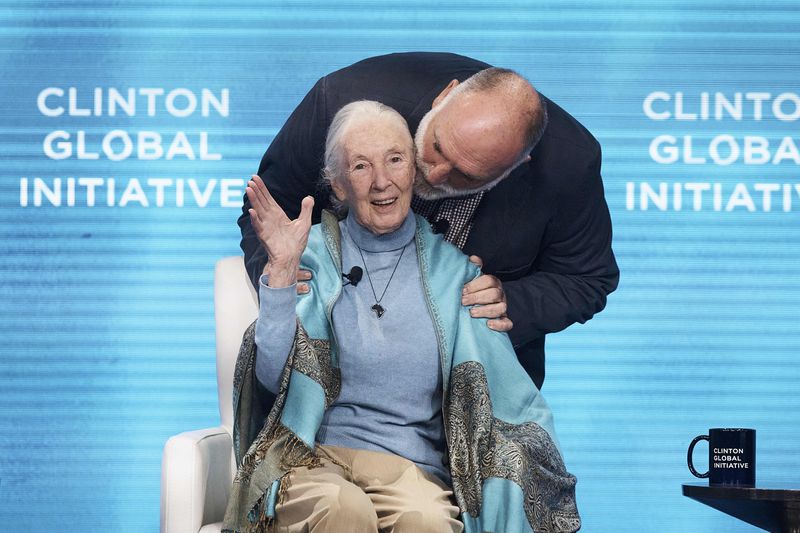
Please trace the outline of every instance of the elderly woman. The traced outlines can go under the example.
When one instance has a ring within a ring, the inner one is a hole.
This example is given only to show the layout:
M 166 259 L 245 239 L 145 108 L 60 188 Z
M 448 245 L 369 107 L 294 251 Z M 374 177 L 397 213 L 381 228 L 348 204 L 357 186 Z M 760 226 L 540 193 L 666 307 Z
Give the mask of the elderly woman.
M 245 334 L 236 369 L 234 446 L 239 467 L 226 514 L 224 531 L 443 532 L 575 531 L 581 527 L 574 500 L 575 478 L 566 471 L 558 447 L 548 406 L 518 362 L 506 334 L 492 331 L 461 306 L 461 286 L 480 273 L 459 250 L 432 232 L 427 222 L 409 212 L 415 171 L 412 138 L 402 116 L 378 102 L 361 101 L 343 107 L 334 118 L 327 137 L 324 176 L 347 214 L 342 220 L 325 212 L 321 224 L 311 227 L 312 198 L 304 198 L 298 219 L 289 220 L 256 175 L 248 186 L 252 221 L 270 257 L 261 279 L 259 319 Z M 296 295 L 297 268 L 311 270 L 310 291 Z M 262 386 L 278 395 L 266 421 L 261 401 Z

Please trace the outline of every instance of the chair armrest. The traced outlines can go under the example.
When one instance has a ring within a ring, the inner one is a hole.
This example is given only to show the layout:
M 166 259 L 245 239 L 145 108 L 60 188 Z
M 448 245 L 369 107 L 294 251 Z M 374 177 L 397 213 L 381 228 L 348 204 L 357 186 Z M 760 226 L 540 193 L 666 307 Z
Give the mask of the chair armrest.
M 219 427 L 181 433 L 170 438 L 164 446 L 162 465 L 161 498 L 161 533 L 197 533 L 203 525 L 221 521 L 224 516 L 232 480 L 232 438 L 225 428 Z

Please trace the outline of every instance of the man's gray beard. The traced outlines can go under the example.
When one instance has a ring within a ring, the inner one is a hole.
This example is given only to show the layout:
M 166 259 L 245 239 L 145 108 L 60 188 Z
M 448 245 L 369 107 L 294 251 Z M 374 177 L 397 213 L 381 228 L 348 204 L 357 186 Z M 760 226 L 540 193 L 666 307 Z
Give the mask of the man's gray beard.
M 427 182 L 425 178 L 427 166 L 418 155 L 417 160 L 417 171 L 414 183 L 414 194 L 420 198 L 431 201 L 446 198 L 470 196 L 491 189 L 501 181 L 507 174 L 507 173 L 479 187 L 470 189 L 456 189 L 449 185 L 445 184 L 434 186 Z
M 432 200 L 436 200 L 450 196 L 449 191 L 439 187 L 434 187 L 427 182 L 422 171 L 418 165 L 418 167 L 414 185 L 414 194 L 420 198 L 431 201 Z

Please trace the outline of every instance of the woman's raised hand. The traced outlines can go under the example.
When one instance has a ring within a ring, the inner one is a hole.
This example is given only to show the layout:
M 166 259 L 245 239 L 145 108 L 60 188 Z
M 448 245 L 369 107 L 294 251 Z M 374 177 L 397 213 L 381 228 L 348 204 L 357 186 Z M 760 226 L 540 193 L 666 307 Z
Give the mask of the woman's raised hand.
M 249 211 L 252 224 L 260 241 L 265 248 L 269 258 L 263 273 L 269 275 L 269 287 L 286 287 L 295 283 L 300 259 L 306 246 L 311 225 L 311 217 L 314 201 L 312 197 L 307 196 L 302 200 L 301 211 L 297 219 L 291 221 L 271 195 L 259 175 L 253 175 L 246 189 L 246 193 L 252 207 Z

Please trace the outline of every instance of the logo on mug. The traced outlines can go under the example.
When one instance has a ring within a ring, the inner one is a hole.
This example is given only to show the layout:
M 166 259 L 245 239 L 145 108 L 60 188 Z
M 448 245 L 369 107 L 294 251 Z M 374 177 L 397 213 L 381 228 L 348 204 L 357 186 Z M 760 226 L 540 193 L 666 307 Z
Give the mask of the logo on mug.
M 756 446 L 755 437 L 756 433 L 754 429 L 732 428 L 714 428 L 709 430 L 709 434 L 695 437 L 689 447 L 687 455 L 688 466 L 691 473 L 700 478 L 709 478 L 709 484 L 730 484 L 746 486 L 755 486 L 755 460 Z M 708 472 L 698 473 L 694 467 L 692 459 L 694 447 L 701 439 L 709 442 L 708 460 L 709 466 Z

